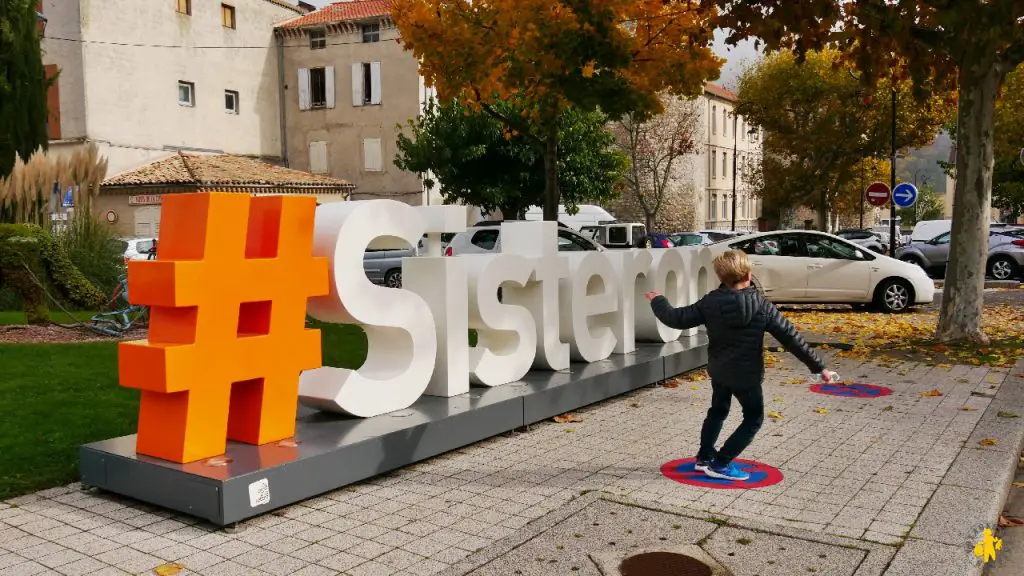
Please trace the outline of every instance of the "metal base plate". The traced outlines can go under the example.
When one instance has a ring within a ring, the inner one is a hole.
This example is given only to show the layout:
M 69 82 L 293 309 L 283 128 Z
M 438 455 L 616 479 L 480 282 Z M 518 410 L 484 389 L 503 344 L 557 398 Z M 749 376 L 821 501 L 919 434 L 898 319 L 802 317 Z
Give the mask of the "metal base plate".
M 366 419 L 314 411 L 300 406 L 295 440 L 258 446 L 229 442 L 225 458 L 182 465 L 135 454 L 135 434 L 81 446 L 80 467 L 83 484 L 198 517 L 223 527 L 342 487 L 642 387 L 705 365 L 708 357 L 704 334 L 663 345 L 640 345 L 636 352 L 589 364 L 573 364 L 567 372 L 530 372 L 522 382 L 491 388 L 473 388 L 470 393 L 450 398 L 423 396 L 410 409 Z

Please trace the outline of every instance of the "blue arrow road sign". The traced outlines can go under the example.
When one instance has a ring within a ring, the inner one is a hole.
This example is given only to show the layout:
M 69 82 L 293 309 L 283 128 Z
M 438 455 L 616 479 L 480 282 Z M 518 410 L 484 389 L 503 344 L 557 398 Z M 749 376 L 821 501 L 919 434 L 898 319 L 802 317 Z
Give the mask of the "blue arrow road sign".
M 907 183 L 900 183 L 893 191 L 892 198 L 894 203 L 901 208 L 906 208 L 915 204 L 918 196 L 918 190 L 914 185 Z

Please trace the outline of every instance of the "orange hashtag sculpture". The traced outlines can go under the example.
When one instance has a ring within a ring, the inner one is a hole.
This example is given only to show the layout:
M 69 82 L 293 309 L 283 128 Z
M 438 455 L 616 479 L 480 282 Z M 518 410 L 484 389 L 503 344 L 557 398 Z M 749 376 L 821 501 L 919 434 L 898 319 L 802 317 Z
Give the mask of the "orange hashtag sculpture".
M 123 342 L 119 348 L 119 375 L 121 386 L 142 390 L 136 453 L 185 464 L 225 453 L 227 439 L 259 445 L 294 436 L 299 373 L 321 365 L 320 331 L 305 328 L 307 298 L 328 294 L 327 259 L 312 257 L 315 205 L 314 197 L 251 196 L 228 193 L 165 195 L 157 261 L 130 261 L 128 272 L 131 303 L 151 306 L 148 341 Z

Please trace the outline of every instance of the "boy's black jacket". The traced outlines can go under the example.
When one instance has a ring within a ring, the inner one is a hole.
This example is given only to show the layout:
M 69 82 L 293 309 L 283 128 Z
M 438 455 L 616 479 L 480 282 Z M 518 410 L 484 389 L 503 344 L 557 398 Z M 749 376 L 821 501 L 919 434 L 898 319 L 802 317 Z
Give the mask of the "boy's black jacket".
M 764 374 L 763 344 L 765 331 L 769 333 L 802 362 L 815 374 L 822 372 L 826 366 L 820 358 L 806 343 L 791 323 L 753 287 L 737 291 L 723 285 L 703 298 L 695 304 L 681 308 L 673 308 L 664 296 L 656 297 L 651 303 L 654 315 L 669 328 L 684 329 L 705 325 L 709 342 L 709 374 L 714 381 L 732 388 L 747 388 L 761 385 Z

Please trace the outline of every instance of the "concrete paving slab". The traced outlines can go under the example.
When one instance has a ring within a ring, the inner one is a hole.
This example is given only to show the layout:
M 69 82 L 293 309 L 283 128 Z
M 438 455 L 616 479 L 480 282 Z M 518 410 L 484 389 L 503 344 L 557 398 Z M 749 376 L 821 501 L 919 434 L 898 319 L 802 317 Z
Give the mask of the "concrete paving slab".
M 940 486 L 933 495 L 910 533 L 910 537 L 955 546 L 974 545 L 983 526 L 990 526 L 997 517 L 1003 502 L 1003 494 L 979 489 L 950 486 Z
M 1007 457 L 1005 453 L 998 451 L 965 447 L 953 463 L 941 481 L 942 485 L 956 486 L 983 490 L 1000 493 L 1005 492 L 1012 480 L 1017 464 Z
M 920 540 L 913 538 L 904 543 L 886 572 L 884 576 L 976 576 L 981 573 L 981 568 L 973 558 L 972 550 L 964 546 L 956 546 Z
M 688 545 L 697 545 L 716 562 L 735 576 L 812 573 L 839 576 L 879 576 L 896 549 L 833 536 L 816 534 L 750 520 L 717 518 L 656 504 L 591 493 L 569 504 L 492 547 L 473 555 L 443 572 L 440 576 L 544 576 L 560 574 L 572 575 L 619 576 L 613 560 L 655 550 L 674 551 Z

